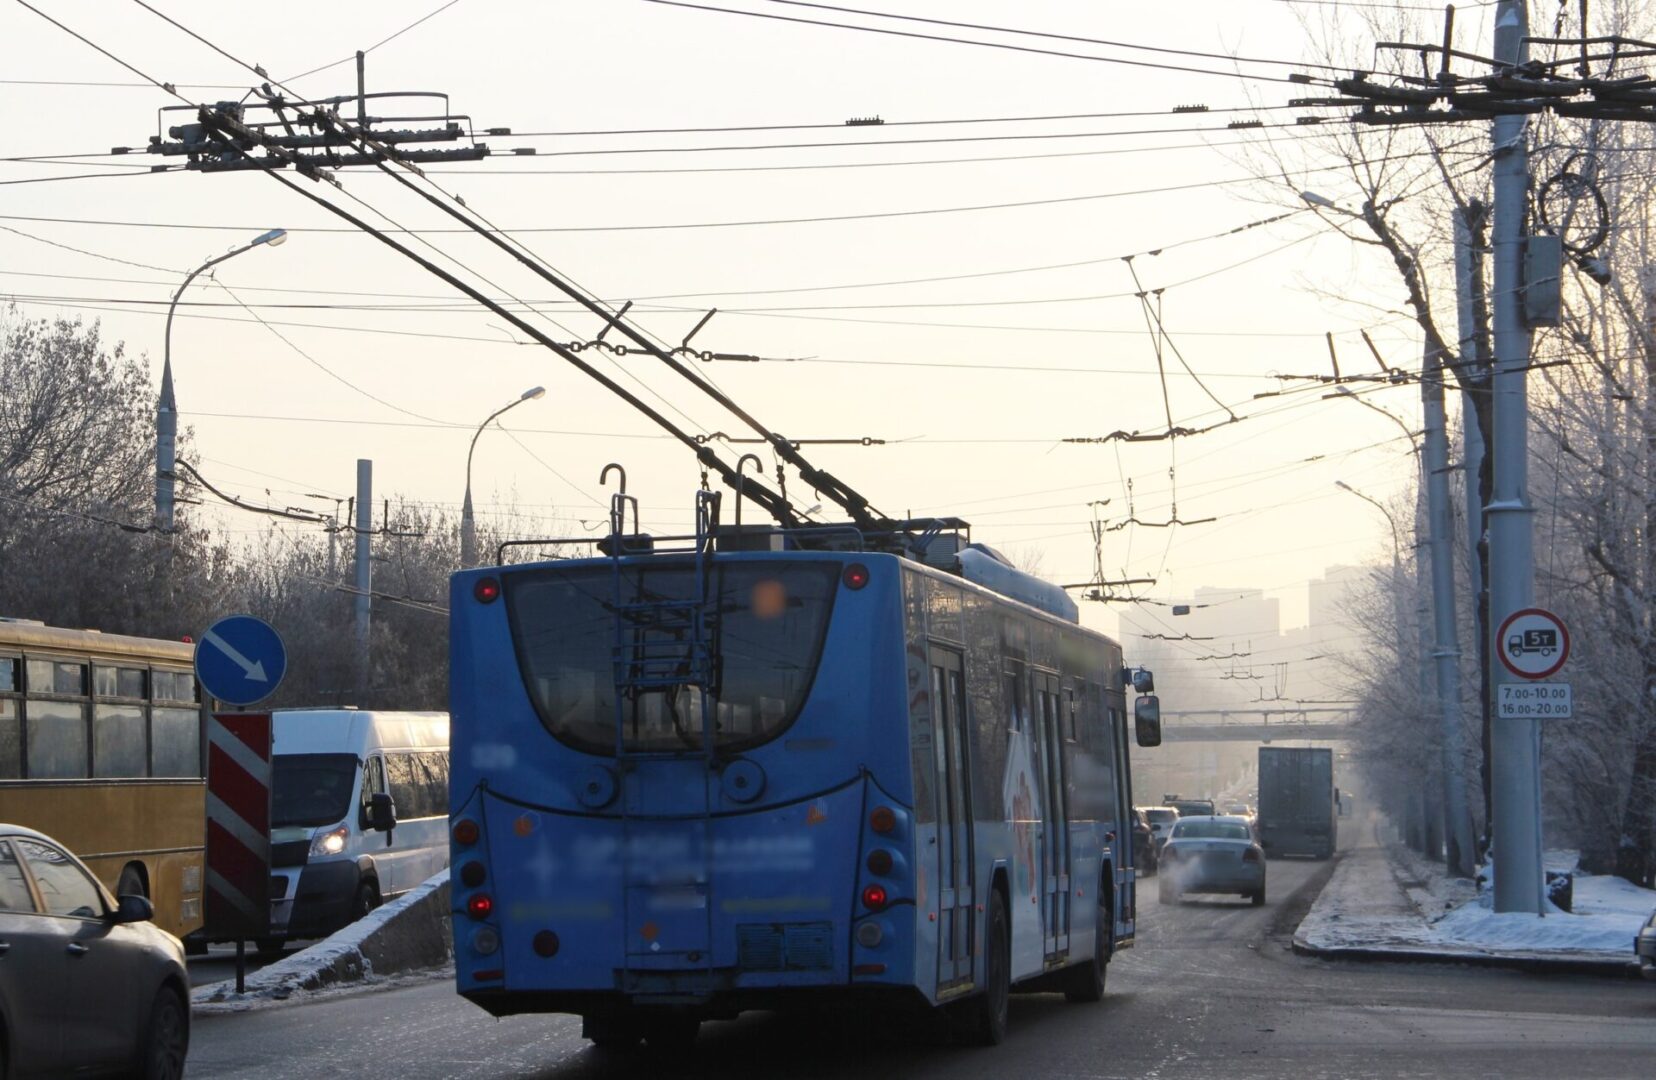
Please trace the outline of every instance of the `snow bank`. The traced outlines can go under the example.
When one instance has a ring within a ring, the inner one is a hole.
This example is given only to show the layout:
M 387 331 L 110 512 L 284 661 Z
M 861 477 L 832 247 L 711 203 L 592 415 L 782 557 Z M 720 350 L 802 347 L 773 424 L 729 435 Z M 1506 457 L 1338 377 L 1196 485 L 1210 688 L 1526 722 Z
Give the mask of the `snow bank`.
M 1447 878 L 1439 867 L 1400 849 L 1363 847 L 1346 855 L 1295 934 L 1295 946 L 1302 951 L 1329 954 L 1386 954 L 1421 958 L 1626 966 L 1637 965 L 1631 943 L 1656 904 L 1656 891 L 1639 888 L 1619 878 L 1577 874 L 1574 883 L 1574 915 L 1551 908 L 1546 916 L 1493 912 L 1489 891 L 1479 892 L 1471 881 Z
M 237 1011 L 287 999 L 297 992 L 315 992 L 357 983 L 380 982 L 392 976 L 444 967 L 452 958 L 449 918 L 449 873 L 447 868 L 415 888 L 326 939 L 247 976 L 244 994 L 236 994 L 234 979 L 197 988 L 191 997 L 196 1011 Z

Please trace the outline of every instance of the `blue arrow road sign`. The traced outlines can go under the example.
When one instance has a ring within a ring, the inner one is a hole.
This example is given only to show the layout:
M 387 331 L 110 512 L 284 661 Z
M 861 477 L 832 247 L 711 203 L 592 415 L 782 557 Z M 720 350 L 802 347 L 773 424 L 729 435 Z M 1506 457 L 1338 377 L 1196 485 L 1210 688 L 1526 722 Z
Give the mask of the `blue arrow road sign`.
M 202 636 L 196 646 L 194 662 L 196 673 L 207 695 L 236 706 L 250 705 L 271 695 L 284 676 L 287 662 L 285 647 L 278 631 L 262 620 L 248 615 L 235 615 L 218 620 Z

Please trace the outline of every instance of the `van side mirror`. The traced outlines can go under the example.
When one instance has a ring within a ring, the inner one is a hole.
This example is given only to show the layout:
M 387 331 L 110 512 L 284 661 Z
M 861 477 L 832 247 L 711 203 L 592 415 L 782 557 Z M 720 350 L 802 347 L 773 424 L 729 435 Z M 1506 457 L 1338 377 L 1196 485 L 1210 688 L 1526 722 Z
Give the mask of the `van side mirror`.
M 150 900 L 142 895 L 130 894 L 119 897 L 116 910 L 112 914 L 112 921 L 117 924 L 135 923 L 152 921 L 154 917 L 154 909 Z
M 369 828 L 375 831 L 389 832 L 394 828 L 397 822 L 394 802 L 390 794 L 383 792 L 375 792 L 370 795 L 370 802 L 368 810 L 368 820 Z
M 1134 713 L 1136 740 L 1139 746 L 1149 748 L 1156 747 L 1162 744 L 1162 733 L 1159 706 L 1159 698 L 1153 695 L 1146 695 L 1135 698 Z

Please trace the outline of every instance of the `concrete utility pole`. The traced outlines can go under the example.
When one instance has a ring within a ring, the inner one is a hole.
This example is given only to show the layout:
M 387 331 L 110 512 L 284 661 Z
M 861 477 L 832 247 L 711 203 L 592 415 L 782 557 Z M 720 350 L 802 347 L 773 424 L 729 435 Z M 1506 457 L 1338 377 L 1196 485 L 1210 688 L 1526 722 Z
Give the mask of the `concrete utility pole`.
M 1418 650 L 1416 666 L 1420 730 L 1423 737 L 1432 724 L 1432 673 L 1426 659 L 1433 654 L 1433 625 L 1428 611 L 1430 586 L 1427 567 L 1429 542 L 1427 529 L 1426 488 L 1426 459 L 1423 453 L 1416 454 L 1421 473 L 1416 498 L 1414 530 L 1414 561 L 1416 592 L 1415 618 Z M 1420 785 L 1423 824 L 1422 835 L 1423 853 L 1433 859 L 1441 858 L 1444 850 L 1446 803 L 1442 796 L 1442 786 Z
M 1394 612 L 1396 641 L 1399 663 L 1406 665 L 1409 661 L 1406 626 L 1408 621 L 1403 588 L 1403 574 L 1401 560 L 1401 534 L 1395 517 L 1382 502 L 1352 487 L 1341 480 L 1335 480 L 1335 486 L 1373 505 L 1387 520 L 1393 538 L 1391 585 Z M 1423 786 L 1406 793 L 1404 834 L 1406 843 L 1415 850 L 1425 852 L 1428 844 L 1430 814 Z M 1420 689 L 1425 690 L 1423 681 Z
M 1486 320 L 1482 285 L 1481 220 L 1487 209 L 1475 203 L 1456 212 L 1454 224 L 1459 347 L 1462 369 L 1477 379 L 1487 379 L 1489 363 L 1484 335 Z M 1476 624 L 1483 628 L 1488 622 L 1484 507 L 1482 487 L 1486 450 L 1477 397 L 1469 378 L 1461 382 L 1463 462 L 1470 595 Z M 1477 669 L 1479 673 L 1479 741 L 1483 759 L 1480 769 L 1480 802 L 1485 812 L 1485 833 L 1490 828 L 1489 756 L 1487 715 L 1489 710 L 1488 631 L 1480 631 L 1477 636 Z M 1475 218 L 1480 224 L 1476 231 L 1473 226 Z M 1474 861 L 1475 850 L 1467 861 Z
M 1498 703 L 1501 685 L 1524 682 L 1495 661 L 1499 653 L 1498 628 L 1508 615 L 1533 605 L 1533 511 L 1527 500 L 1527 374 L 1531 353 L 1531 336 L 1523 316 L 1524 223 L 1528 201 L 1527 119 L 1521 114 L 1505 114 L 1493 120 L 1493 328 L 1495 363 L 1492 385 L 1494 490 L 1487 512 L 1490 537 L 1490 657 L 1492 694 Z M 1493 743 L 1492 768 L 1495 863 L 1494 911 L 1542 913 L 1543 884 L 1540 809 L 1539 720 L 1502 719 L 1497 716 Z M 1527 12 L 1524 0 L 1500 0 L 1496 14 L 1494 58 L 1506 70 L 1527 62 Z
M 1454 572 L 1450 539 L 1452 531 L 1448 478 L 1448 462 L 1443 359 L 1428 345 L 1423 356 L 1421 387 L 1425 428 L 1422 469 L 1427 501 L 1427 531 L 1433 606 L 1433 640 L 1430 652 L 1434 664 L 1442 745 L 1442 798 L 1446 866 L 1452 875 L 1471 876 L 1471 822 L 1460 768 L 1464 736 Z
M 358 458 L 355 535 L 355 606 L 356 686 L 359 704 L 364 704 L 371 678 L 371 656 L 370 652 L 372 572 L 371 567 L 372 507 L 372 460 Z

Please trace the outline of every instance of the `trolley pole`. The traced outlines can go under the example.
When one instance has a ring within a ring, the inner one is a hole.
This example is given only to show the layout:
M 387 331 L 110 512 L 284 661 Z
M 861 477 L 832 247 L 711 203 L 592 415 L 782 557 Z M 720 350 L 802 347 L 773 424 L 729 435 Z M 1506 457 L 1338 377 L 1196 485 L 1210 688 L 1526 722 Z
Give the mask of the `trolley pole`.
M 1528 198 L 1527 121 L 1523 115 L 1507 114 L 1493 120 L 1493 328 L 1495 363 L 1492 385 L 1494 493 L 1486 509 L 1490 536 L 1490 633 L 1514 612 L 1533 605 L 1533 511 L 1527 500 L 1527 375 L 1532 340 L 1522 312 L 1524 221 Z M 1497 709 L 1492 750 L 1493 833 L 1495 856 L 1494 911 L 1541 914 L 1543 889 L 1540 816 L 1539 721 L 1499 718 Z M 1503 69 L 1514 70 L 1527 61 L 1527 14 L 1524 0 L 1500 0 L 1496 11 L 1495 58 Z M 1490 638 L 1492 706 L 1502 685 L 1521 681 L 1495 660 L 1502 643 Z
M 372 573 L 371 568 L 372 502 L 372 460 L 360 458 L 357 462 L 357 481 L 355 535 L 355 615 L 356 687 L 359 704 L 365 704 L 371 678 L 370 650 Z

